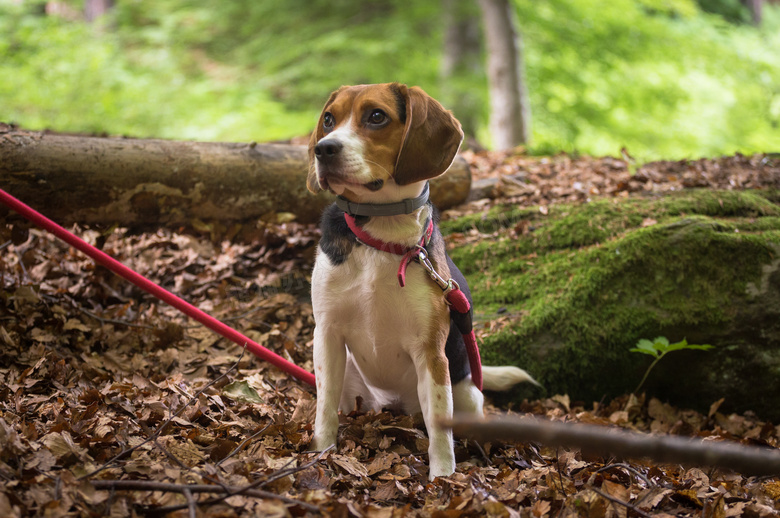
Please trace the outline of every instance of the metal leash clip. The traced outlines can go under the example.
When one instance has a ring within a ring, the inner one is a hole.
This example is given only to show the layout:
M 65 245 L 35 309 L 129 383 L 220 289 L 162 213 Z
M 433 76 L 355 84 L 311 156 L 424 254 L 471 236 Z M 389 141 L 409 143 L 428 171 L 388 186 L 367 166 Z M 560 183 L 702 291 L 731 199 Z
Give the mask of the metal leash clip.
M 460 289 L 458 283 L 452 279 L 446 280 L 435 270 L 424 247 L 418 245 L 419 253 L 416 257 L 416 259 L 425 269 L 430 277 L 442 290 L 445 296 L 454 289 Z

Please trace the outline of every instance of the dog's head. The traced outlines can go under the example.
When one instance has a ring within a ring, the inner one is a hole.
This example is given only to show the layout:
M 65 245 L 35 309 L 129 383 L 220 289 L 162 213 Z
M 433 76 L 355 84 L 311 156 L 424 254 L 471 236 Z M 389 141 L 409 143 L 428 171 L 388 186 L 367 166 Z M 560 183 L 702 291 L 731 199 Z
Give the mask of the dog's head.
M 435 100 L 418 87 L 410 87 L 396 83 L 370 85 L 345 86 L 332 93 L 325 105 L 309 145 L 309 170 L 307 186 L 313 192 L 326 189 L 354 201 L 389 202 L 403 196 L 397 187 L 414 184 L 440 175 L 446 171 L 452 162 L 463 138 L 460 123 Z

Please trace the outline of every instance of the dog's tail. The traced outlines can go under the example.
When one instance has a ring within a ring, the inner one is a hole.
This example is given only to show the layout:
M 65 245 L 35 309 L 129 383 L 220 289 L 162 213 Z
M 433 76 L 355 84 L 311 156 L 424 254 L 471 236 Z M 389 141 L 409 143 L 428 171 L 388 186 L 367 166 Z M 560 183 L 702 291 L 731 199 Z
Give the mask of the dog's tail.
M 505 391 L 517 384 L 523 382 L 529 382 L 535 385 L 540 386 L 538 382 L 524 370 L 514 366 L 486 366 L 482 365 L 483 385 L 483 390 L 498 391 Z

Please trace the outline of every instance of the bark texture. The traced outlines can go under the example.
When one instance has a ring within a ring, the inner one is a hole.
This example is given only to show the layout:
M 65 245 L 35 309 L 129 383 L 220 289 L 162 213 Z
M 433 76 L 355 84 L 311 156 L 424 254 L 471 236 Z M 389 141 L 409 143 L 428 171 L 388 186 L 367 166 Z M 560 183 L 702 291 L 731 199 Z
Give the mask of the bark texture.
M 751 18 L 752 23 L 756 26 L 760 26 L 762 22 L 763 0 L 743 0 L 743 4 L 747 7 L 750 12 Z
M 314 196 L 306 190 L 307 156 L 306 147 L 282 144 L 211 143 L 69 136 L 7 130 L 0 132 L 0 187 L 64 226 L 75 223 L 125 226 L 137 229 L 171 226 L 189 227 L 198 222 L 218 221 L 222 224 L 250 222 L 270 213 L 293 213 L 300 222 L 317 222 L 323 208 L 334 200 L 327 192 Z M 471 178 L 468 164 L 458 156 L 449 172 L 431 183 L 432 200 L 443 210 L 464 201 L 469 193 Z
M 509 149 L 529 141 L 530 117 L 530 110 L 524 78 L 522 44 L 519 31 L 513 26 L 514 14 L 508 0 L 480 0 L 488 55 L 488 75 L 490 95 L 490 129 L 495 149 Z
M 97 20 L 108 13 L 110 9 L 114 6 L 114 0 L 85 0 L 84 5 L 84 14 L 87 21 L 92 22 Z
M 482 109 L 480 93 L 473 90 L 465 79 L 479 74 L 483 68 L 481 56 L 481 37 L 479 7 L 471 0 L 442 0 L 445 32 L 440 72 L 441 80 L 440 89 L 443 103 L 453 111 L 460 122 L 467 139 L 475 136 L 479 126 Z

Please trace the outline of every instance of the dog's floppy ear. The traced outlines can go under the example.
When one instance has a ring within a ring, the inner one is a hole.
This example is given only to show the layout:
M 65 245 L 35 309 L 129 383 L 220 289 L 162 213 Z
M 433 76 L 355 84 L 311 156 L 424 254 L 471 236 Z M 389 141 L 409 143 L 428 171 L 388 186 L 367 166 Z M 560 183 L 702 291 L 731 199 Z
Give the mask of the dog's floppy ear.
M 323 120 L 324 115 L 340 91 L 346 87 L 342 87 L 331 93 L 329 98 L 325 104 L 318 120 L 317 125 L 312 133 L 308 148 L 309 166 L 307 180 L 307 187 L 310 192 L 316 194 L 322 190 L 318 182 L 315 164 L 315 157 L 314 148 L 319 141 L 324 137 Z
M 396 164 L 394 178 L 397 184 L 404 185 L 439 176 L 449 168 L 458 150 L 463 137 L 461 126 L 457 119 L 437 101 L 429 96 L 419 87 L 408 88 L 399 84 L 400 93 L 405 97 L 406 117 L 403 140 Z

